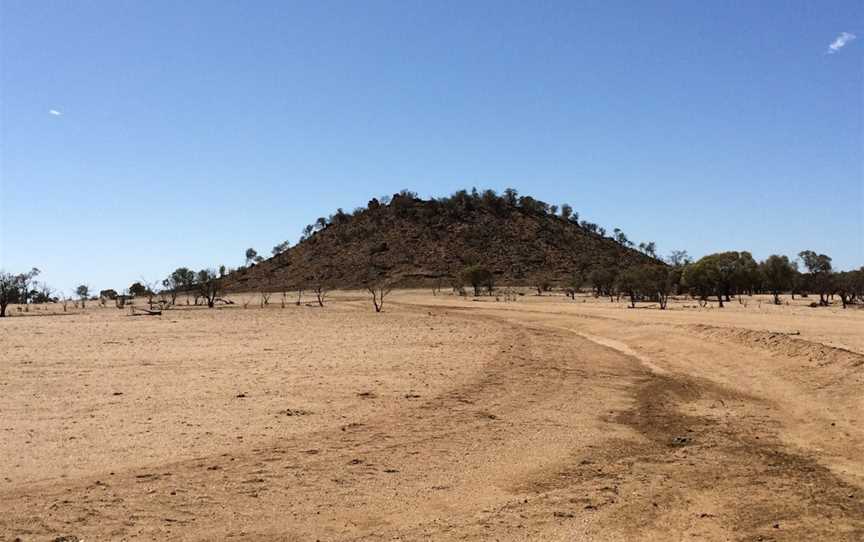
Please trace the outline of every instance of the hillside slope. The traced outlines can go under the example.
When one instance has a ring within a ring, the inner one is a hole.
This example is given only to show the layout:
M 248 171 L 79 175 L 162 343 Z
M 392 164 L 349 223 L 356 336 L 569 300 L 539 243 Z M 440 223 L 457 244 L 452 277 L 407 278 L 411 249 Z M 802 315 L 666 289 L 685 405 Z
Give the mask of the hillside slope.
M 386 278 L 400 286 L 427 286 L 439 283 L 446 285 L 468 265 L 479 264 L 493 271 L 497 284 L 528 284 L 535 274 L 542 273 L 554 282 L 564 284 L 576 270 L 587 272 L 596 267 L 611 266 L 622 267 L 656 260 L 546 210 L 545 205 L 530 198 L 522 198 L 515 205 L 502 198 L 483 200 L 470 197 L 427 200 L 397 195 L 385 206 L 374 199 L 351 215 L 338 212 L 327 225 L 292 248 L 259 264 L 231 273 L 222 282 L 227 291 L 239 291 L 292 289 L 323 281 L 335 288 L 357 288 L 373 278 Z

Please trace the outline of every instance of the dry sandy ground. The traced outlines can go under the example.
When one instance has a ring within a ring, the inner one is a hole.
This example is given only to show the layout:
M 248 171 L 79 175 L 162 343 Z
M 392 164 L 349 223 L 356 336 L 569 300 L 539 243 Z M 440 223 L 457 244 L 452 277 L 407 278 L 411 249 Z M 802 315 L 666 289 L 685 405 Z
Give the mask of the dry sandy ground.
M 679 300 L 666 312 L 584 297 L 573 301 L 560 296 L 523 296 L 513 303 L 404 291 L 391 296 L 383 314 L 374 314 L 366 298 L 344 293 L 323 308 L 304 306 L 175 310 L 158 317 L 129 317 L 124 310 L 90 308 L 84 313 L 0 320 L 0 540 L 129 540 L 864 540 L 864 310 L 809 309 L 800 302 L 779 308 L 754 298 L 719 311 Z

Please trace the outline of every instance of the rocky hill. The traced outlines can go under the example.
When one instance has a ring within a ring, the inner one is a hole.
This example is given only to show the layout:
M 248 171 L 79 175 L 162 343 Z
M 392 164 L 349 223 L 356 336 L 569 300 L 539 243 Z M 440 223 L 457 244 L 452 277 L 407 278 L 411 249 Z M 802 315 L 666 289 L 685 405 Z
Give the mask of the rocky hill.
M 575 271 L 585 274 L 598 267 L 622 267 L 657 260 L 605 235 L 596 225 L 578 221 L 568 210 L 559 214 L 555 208 L 529 197 L 516 197 L 512 191 L 501 197 L 489 192 L 481 194 L 461 191 L 448 198 L 423 201 L 410 193 L 397 194 L 388 202 L 370 201 L 368 205 L 349 214 L 339 211 L 328 219 L 319 219 L 316 227 L 308 226 L 303 239 L 295 246 L 267 260 L 231 273 L 222 280 L 226 291 L 278 290 L 312 286 L 321 281 L 334 288 L 357 288 L 372 280 L 386 279 L 400 286 L 410 287 L 440 285 L 446 286 L 468 265 L 479 264 L 493 271 L 497 285 L 526 285 L 541 273 L 554 283 L 565 284 Z

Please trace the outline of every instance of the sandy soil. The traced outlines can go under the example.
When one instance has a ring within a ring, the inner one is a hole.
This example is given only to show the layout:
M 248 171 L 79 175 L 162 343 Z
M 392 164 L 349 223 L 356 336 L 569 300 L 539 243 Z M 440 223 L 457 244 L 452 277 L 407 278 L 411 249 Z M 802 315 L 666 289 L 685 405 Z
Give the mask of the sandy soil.
M 351 292 L 335 296 L 325 308 L 290 305 L 281 309 L 276 295 L 269 307 L 183 308 L 155 317 L 130 317 L 126 311 L 90 307 L 85 311 L 38 310 L 1 320 L 0 438 L 0 540 L 132 540 L 864 540 L 864 310 L 810 309 L 805 299 L 778 308 L 757 297 L 717 310 L 679 299 L 666 311 L 582 297 L 524 295 L 509 303 L 408 291 L 390 295 L 384 313 L 374 314 L 367 299 Z

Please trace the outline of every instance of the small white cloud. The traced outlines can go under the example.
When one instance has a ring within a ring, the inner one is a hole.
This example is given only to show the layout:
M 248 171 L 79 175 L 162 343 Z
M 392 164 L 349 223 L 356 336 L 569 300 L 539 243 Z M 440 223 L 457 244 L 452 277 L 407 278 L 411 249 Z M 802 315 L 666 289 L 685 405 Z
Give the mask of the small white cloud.
M 856 35 L 848 32 L 843 32 L 829 45 L 828 49 L 827 54 L 831 54 L 835 53 L 841 49 L 845 46 L 850 42 L 856 39 Z
M 63 114 L 61 111 L 53 109 L 50 109 L 48 113 L 54 116 L 62 116 Z

